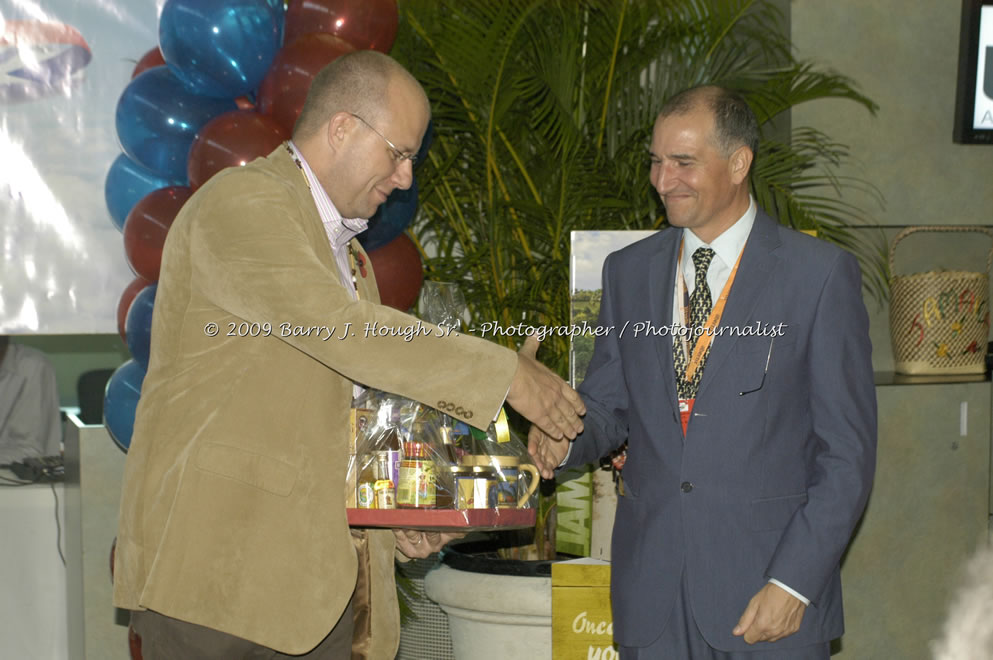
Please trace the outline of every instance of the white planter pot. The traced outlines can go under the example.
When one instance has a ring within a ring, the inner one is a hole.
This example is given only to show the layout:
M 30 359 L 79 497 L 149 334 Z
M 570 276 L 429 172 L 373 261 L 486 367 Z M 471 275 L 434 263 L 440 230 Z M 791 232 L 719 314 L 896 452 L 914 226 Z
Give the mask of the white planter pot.
M 547 577 L 525 577 L 487 574 L 457 570 L 445 565 L 440 565 L 425 576 L 425 593 L 448 614 L 452 644 L 456 660 L 504 660 L 508 658 L 550 659 L 552 642 L 551 623 L 551 579 Z

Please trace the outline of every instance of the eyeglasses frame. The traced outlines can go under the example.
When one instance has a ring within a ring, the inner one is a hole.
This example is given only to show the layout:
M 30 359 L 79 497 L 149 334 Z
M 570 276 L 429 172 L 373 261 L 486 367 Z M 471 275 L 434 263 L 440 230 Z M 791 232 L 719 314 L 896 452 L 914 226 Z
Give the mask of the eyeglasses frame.
M 413 166 L 417 161 L 417 154 L 404 152 L 399 149 L 387 138 L 367 121 L 357 114 L 349 112 L 348 114 L 357 119 L 364 124 L 385 142 L 390 149 L 392 158 L 397 165 L 402 164 L 405 160 L 410 162 Z
M 770 338 L 770 343 L 764 369 L 760 383 L 757 388 L 739 392 L 739 396 L 744 396 L 758 391 L 762 389 L 764 385 L 764 383 L 771 359 L 775 335 Z

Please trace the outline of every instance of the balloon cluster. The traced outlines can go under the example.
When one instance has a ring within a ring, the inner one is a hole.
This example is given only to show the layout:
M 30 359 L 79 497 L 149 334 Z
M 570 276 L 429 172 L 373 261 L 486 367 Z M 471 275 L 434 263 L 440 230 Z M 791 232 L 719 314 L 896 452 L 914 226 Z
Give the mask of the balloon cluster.
M 399 25 L 396 0 L 191 0 L 189 0 L 165 0 L 158 24 L 159 44 L 142 55 L 117 103 L 115 125 L 122 152 L 111 166 L 105 181 L 105 199 L 113 223 L 123 234 L 126 259 L 136 276 L 119 297 L 117 312 L 118 331 L 133 357 L 115 371 L 107 384 L 103 419 L 113 439 L 125 452 L 129 448 L 137 404 L 148 363 L 155 294 L 166 236 L 180 209 L 193 192 L 220 170 L 266 156 L 290 136 L 313 78 L 324 66 L 348 51 L 368 49 L 390 52 Z M 371 256 L 383 302 L 405 310 L 413 306 L 423 278 L 420 254 L 405 232 L 417 209 L 417 181 L 408 191 L 396 191 L 370 220 L 370 229 L 359 238 Z M 430 125 L 421 150 L 426 151 L 431 135 Z

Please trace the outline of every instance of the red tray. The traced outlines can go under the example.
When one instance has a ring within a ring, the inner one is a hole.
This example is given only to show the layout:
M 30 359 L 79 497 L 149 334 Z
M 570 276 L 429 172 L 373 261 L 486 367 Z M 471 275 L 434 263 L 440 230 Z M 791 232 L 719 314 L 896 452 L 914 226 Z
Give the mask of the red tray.
M 348 508 L 347 513 L 349 525 L 357 527 L 376 527 L 403 528 L 434 531 L 476 531 L 517 529 L 534 527 L 536 520 L 536 509 L 467 509 L 463 510 L 447 509 L 368 509 Z

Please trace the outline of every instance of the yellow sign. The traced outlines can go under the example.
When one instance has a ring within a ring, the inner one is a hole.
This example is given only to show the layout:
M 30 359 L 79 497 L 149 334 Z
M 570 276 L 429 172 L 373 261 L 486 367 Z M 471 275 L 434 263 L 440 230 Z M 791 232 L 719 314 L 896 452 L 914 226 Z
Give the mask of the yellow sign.
M 613 643 L 613 625 L 609 591 L 610 577 L 610 562 L 589 558 L 552 563 L 552 660 L 615 660 L 619 658 L 617 648 Z

